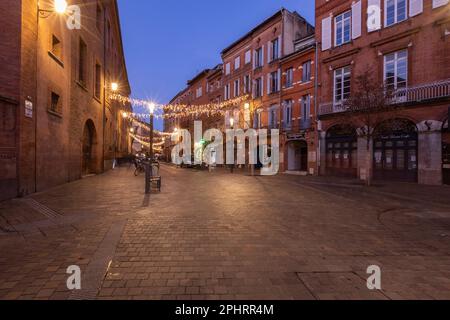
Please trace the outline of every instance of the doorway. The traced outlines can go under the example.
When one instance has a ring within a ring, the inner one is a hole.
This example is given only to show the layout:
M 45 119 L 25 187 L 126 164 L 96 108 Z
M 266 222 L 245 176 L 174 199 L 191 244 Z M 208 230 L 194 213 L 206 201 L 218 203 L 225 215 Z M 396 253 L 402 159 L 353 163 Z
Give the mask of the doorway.
M 374 179 L 413 182 L 417 182 L 418 178 L 418 135 L 416 125 L 408 120 L 400 119 L 386 121 L 380 124 L 375 131 L 374 142 Z
M 95 153 L 96 139 L 96 135 L 95 126 L 92 120 L 88 120 L 85 124 L 83 132 L 82 153 L 82 176 L 96 173 L 96 160 Z
M 306 172 L 308 169 L 308 147 L 306 141 L 291 141 L 287 143 L 288 149 L 288 165 L 287 167 L 288 171 L 297 171 Z

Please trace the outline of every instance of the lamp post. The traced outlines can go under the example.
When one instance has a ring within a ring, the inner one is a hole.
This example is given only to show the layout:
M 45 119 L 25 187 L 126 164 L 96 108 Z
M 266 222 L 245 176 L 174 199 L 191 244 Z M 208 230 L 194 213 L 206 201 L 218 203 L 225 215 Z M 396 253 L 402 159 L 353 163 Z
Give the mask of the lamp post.
M 150 150 L 149 158 L 150 158 L 146 163 L 146 174 L 145 189 L 145 193 L 150 195 L 151 189 L 152 167 L 153 159 L 153 147 L 154 125 L 154 116 L 155 106 L 154 102 L 149 104 L 150 118 L 150 140 L 149 144 Z
M 117 147 L 117 132 L 118 130 L 117 125 L 116 112 L 113 112 L 114 116 L 115 123 L 114 124 L 115 129 L 114 132 L 114 140 L 113 163 L 113 169 L 114 169 L 116 165 Z M 114 82 L 112 82 L 111 85 L 111 91 L 116 94 L 119 89 L 119 87 L 118 83 Z
M 230 172 L 233 173 L 234 173 L 234 165 L 235 159 L 234 146 L 232 151 L 233 153 L 233 164 L 231 164 Z M 234 119 L 232 116 L 230 119 L 230 126 L 231 130 L 234 130 Z M 233 138 L 234 140 L 234 135 L 233 134 Z M 234 141 L 233 142 L 233 147 L 234 145 Z

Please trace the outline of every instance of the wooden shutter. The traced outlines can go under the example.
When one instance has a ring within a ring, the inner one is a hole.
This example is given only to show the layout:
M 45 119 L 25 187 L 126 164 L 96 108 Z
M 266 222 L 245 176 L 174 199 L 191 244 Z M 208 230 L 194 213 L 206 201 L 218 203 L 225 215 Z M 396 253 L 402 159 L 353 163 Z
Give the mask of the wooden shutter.
M 360 38 L 361 34 L 361 25 L 362 5 L 360 0 L 352 5 L 352 39 Z
M 422 13 L 423 11 L 423 0 L 410 0 L 409 3 L 410 3 L 409 16 L 412 17 Z
M 331 40 L 332 42 L 331 35 L 331 29 L 332 17 L 329 17 L 322 20 L 322 51 L 327 50 L 331 48 Z
M 432 7 L 433 9 L 436 8 L 446 5 L 449 3 L 449 0 L 433 0 Z
M 381 11 L 380 0 L 368 0 L 367 15 L 367 28 L 368 32 L 372 32 L 381 29 Z

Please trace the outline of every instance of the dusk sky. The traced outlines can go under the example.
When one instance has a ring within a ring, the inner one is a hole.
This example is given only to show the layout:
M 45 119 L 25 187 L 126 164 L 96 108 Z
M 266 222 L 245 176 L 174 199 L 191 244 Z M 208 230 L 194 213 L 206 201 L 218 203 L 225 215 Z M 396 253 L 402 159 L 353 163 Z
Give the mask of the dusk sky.
M 229 0 L 225 1 L 207 0 L 184 1 L 180 0 L 119 0 L 120 14 L 128 73 L 132 88 L 132 97 L 137 98 L 151 99 L 159 103 L 167 103 L 177 93 L 185 87 L 186 81 L 194 77 L 197 73 L 206 68 L 211 68 L 221 62 L 220 51 L 242 36 L 282 7 L 292 11 L 296 11 L 314 25 L 314 1 L 310 0 Z

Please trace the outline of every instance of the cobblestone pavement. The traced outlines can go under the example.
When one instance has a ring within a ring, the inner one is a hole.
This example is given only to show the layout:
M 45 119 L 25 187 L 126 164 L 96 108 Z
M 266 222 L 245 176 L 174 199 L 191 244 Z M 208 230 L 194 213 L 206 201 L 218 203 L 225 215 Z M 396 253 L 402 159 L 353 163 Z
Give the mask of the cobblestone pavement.
M 0 299 L 317 299 L 450 299 L 450 187 L 428 187 L 409 184 L 392 184 L 376 185 L 369 189 L 349 180 L 296 176 L 256 177 L 219 170 L 213 173 L 162 166 L 163 188 L 161 194 L 143 195 L 143 176 L 134 178 L 132 168 L 122 168 L 106 174 L 77 181 L 28 198 L 0 203 Z M 66 286 L 66 268 L 71 265 L 79 265 L 82 271 L 82 291 L 70 292 Z M 379 265 L 382 271 L 382 291 L 369 291 L 366 286 L 367 268 L 371 265 Z

